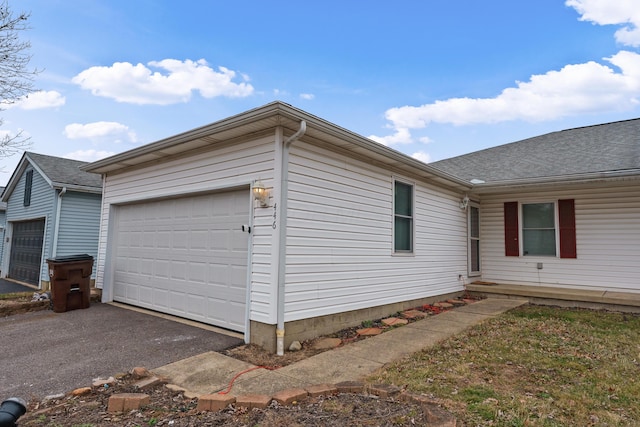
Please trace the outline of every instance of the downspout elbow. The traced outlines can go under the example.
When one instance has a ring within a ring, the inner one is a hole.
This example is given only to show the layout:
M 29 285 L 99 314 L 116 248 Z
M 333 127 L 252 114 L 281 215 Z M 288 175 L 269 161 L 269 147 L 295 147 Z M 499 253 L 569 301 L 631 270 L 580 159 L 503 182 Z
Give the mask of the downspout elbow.
M 285 140 L 284 143 L 285 149 L 289 149 L 293 142 L 297 141 L 306 131 L 306 121 L 302 120 L 300 124 L 298 131 Z

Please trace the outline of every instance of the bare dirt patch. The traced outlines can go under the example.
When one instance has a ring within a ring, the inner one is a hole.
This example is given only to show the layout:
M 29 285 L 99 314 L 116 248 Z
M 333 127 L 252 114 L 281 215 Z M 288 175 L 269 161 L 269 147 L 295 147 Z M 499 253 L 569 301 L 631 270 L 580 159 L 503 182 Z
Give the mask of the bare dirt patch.
M 183 393 L 173 391 L 162 385 L 141 391 L 150 396 L 150 403 L 140 409 L 123 413 L 107 413 L 109 397 L 116 393 L 131 393 L 142 392 L 133 385 L 135 381 L 131 375 L 123 375 L 110 387 L 94 387 L 86 396 L 66 396 L 41 402 L 31 402 L 27 414 L 19 420 L 19 426 L 55 426 L 60 427 L 83 426 L 223 426 L 349 426 L 404 426 L 427 425 L 428 414 L 421 405 L 405 402 L 392 398 L 382 398 L 372 395 L 343 393 L 334 395 L 309 398 L 288 406 L 282 406 L 273 401 L 268 408 L 250 410 L 232 405 L 219 412 L 197 411 L 197 399 L 188 399 Z
M 4 317 L 34 311 L 47 310 L 50 306 L 50 300 L 45 300 L 33 301 L 33 293 L 31 292 L 22 293 L 4 294 L 0 296 L 0 317 Z

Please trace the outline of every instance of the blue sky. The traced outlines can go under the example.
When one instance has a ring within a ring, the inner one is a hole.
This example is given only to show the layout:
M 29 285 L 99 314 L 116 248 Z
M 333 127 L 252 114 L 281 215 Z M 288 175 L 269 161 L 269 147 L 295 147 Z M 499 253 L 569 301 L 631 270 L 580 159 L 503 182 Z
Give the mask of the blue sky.
M 31 11 L 30 28 L 21 37 L 31 42 L 32 66 L 42 70 L 35 83 L 38 92 L 0 113 L 5 122 L 0 132 L 15 134 L 20 128 L 32 138 L 32 152 L 92 161 L 201 126 L 276 100 L 284 101 L 343 127 L 427 162 L 568 128 L 640 117 L 640 0 L 538 0 L 532 3 L 501 0 L 422 1 L 328 0 L 321 2 L 265 1 L 57 0 L 8 0 L 14 12 Z M 21 156 L 0 160 L 0 185 L 5 185 Z

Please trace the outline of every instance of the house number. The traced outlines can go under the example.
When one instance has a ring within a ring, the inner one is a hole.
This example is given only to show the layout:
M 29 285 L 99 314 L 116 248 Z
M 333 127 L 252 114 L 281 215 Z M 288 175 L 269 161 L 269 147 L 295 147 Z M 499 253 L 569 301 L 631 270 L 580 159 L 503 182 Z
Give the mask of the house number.
M 273 210 L 273 218 L 274 220 L 272 224 L 272 228 L 275 230 L 277 227 L 277 205 L 278 204 L 274 203 Z

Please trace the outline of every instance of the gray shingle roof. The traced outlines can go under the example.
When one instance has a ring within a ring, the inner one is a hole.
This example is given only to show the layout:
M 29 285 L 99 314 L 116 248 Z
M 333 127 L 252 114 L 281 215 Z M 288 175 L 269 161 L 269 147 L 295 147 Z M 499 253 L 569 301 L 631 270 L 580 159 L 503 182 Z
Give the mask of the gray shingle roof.
M 86 162 L 51 156 L 31 152 L 27 152 L 26 156 L 54 183 L 66 185 L 74 185 L 98 188 L 102 188 L 102 180 L 101 175 L 80 170 L 79 167 L 88 163 Z
M 635 119 L 559 131 L 503 145 L 432 163 L 430 166 L 468 181 L 479 179 L 488 183 L 507 180 L 556 177 L 580 174 L 631 170 L 640 168 L 640 119 Z

